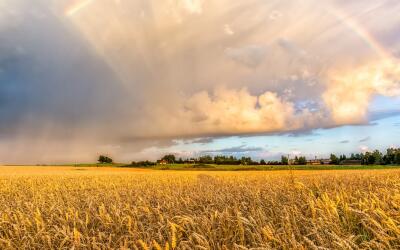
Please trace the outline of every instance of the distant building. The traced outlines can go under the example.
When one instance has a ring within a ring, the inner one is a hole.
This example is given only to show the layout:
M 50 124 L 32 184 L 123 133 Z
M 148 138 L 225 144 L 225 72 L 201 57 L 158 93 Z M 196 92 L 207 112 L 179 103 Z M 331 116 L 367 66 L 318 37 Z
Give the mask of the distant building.
M 166 165 L 169 163 L 165 160 L 159 160 L 158 159 L 157 164 L 162 165 Z
M 316 159 L 312 159 L 314 160 L 307 160 L 307 165 L 321 165 L 321 164 L 320 160 Z
M 307 161 L 307 165 L 329 165 L 331 161 L 330 159 L 312 159 L 314 160 L 309 160 Z
M 331 164 L 331 160 L 329 159 L 322 159 L 320 161 L 322 166 L 323 165 L 327 165 Z

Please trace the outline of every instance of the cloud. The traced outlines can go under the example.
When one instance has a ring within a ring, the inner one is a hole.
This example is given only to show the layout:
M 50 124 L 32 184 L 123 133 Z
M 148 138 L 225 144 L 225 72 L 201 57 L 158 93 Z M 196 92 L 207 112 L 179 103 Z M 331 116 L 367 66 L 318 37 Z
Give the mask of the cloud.
M 258 45 L 251 45 L 246 47 L 238 48 L 229 48 L 225 49 L 225 53 L 227 57 L 241 64 L 250 68 L 254 68 L 257 67 L 263 62 L 266 55 L 266 48 L 262 46 Z
M 345 144 L 346 144 L 350 142 L 349 140 L 343 140 L 338 143 Z
M 294 149 L 291 151 L 291 155 L 296 156 L 300 156 L 302 153 L 300 150 Z
M 366 152 L 369 151 L 369 147 L 364 145 L 362 145 L 358 148 L 364 153 Z
M 224 27 L 224 31 L 227 35 L 231 36 L 235 34 L 235 33 L 231 27 L 230 25 L 226 24 Z
M 189 13 L 196 14 L 201 14 L 203 10 L 203 8 L 204 0 L 182 0 L 181 3 L 185 10 L 186 9 Z
M 260 152 L 265 150 L 261 147 L 247 147 L 246 145 L 242 145 L 240 146 L 239 146 L 227 148 L 215 150 L 206 150 L 201 152 L 204 154 L 216 154 L 220 153 L 225 154 L 240 154 L 254 152 Z
M 360 68 L 352 69 L 345 72 L 335 72 L 331 74 L 327 90 L 323 94 L 323 98 L 332 115 L 334 122 L 338 124 L 350 124 L 367 122 L 368 109 L 371 99 L 374 95 L 395 96 L 400 96 L 400 64 L 396 61 L 388 60 L 384 60 L 361 66 Z
M 253 133 L 274 132 L 291 131 L 315 125 L 320 117 L 306 109 L 296 112 L 295 108 L 293 103 L 286 101 L 279 97 L 276 93 L 266 92 L 258 96 L 251 95 L 246 89 L 237 90 L 233 90 L 222 87 L 215 90 L 212 95 L 206 92 L 201 92 L 194 95 L 186 101 L 184 116 L 184 121 L 191 121 L 191 128 L 192 132 L 202 134 L 210 134 L 214 133 L 221 134 L 240 134 Z
M 311 130 L 304 131 L 300 131 L 300 130 L 298 131 L 297 131 L 286 133 L 283 134 L 287 134 L 287 136 L 292 137 L 296 137 L 294 138 L 301 137 L 308 137 L 313 136 L 317 136 L 321 135 Z
M 209 144 L 213 142 L 214 142 L 214 138 L 212 137 L 206 137 L 202 138 L 198 138 L 190 140 L 185 140 L 185 144 L 203 144 L 201 145 Z
M 366 137 L 362 139 L 359 140 L 359 142 L 366 142 L 370 140 L 372 138 L 369 136 L 367 137 Z
M 307 56 L 307 52 L 304 50 L 300 48 L 293 42 L 292 42 L 289 40 L 281 38 L 281 39 L 278 40 L 278 44 L 281 48 L 285 50 L 290 54 L 294 56 L 296 56 L 300 58 L 305 57 Z
M 282 13 L 278 11 L 275 10 L 271 12 L 269 18 L 273 21 L 280 19 L 282 17 Z
M 369 101 L 376 95 L 399 96 L 399 63 L 394 59 L 380 59 L 367 43 L 330 11 L 333 3 L 314 0 L 305 0 L 299 5 L 290 1 L 268 2 L 262 0 L 246 1 L 210 0 L 181 0 L 93 1 L 74 14 L 66 16 L 71 1 L 33 0 L 2 0 L 0 4 L 0 126 L 0 158 L 10 162 L 58 162 L 76 160 L 88 161 L 104 150 L 109 150 L 118 159 L 127 160 L 152 156 L 175 144 L 175 140 L 191 140 L 195 143 L 208 143 L 215 137 L 238 135 L 278 134 L 369 122 Z M 369 31 L 380 36 L 383 44 L 398 46 L 397 36 L 392 35 L 398 28 L 399 18 L 391 13 L 400 3 L 390 5 L 356 19 Z M 348 13 L 362 13 L 375 4 L 369 1 L 360 6 L 343 1 L 332 1 Z M 384 37 L 391 37 L 387 43 Z
M 368 120 L 371 121 L 375 121 L 380 120 L 391 117 L 399 116 L 400 114 L 400 110 L 398 109 L 394 110 L 377 110 L 369 112 L 368 116 Z

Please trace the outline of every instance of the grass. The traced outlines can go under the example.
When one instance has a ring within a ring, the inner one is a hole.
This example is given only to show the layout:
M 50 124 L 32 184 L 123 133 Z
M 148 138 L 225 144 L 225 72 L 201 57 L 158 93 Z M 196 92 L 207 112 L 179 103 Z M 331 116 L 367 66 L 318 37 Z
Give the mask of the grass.
M 126 168 L 58 167 L 3 167 L 0 176 L 0 249 L 251 249 L 400 249 L 400 170 L 287 171 L 241 172 L 220 171 L 156 171 Z
M 170 164 L 168 165 L 158 165 L 150 167 L 143 167 L 145 168 L 159 170 L 167 170 L 196 171 L 255 171 L 288 170 L 348 170 L 383 169 L 400 169 L 400 166 L 384 165 L 289 165 L 278 165 L 274 166 L 264 165 L 225 165 L 203 164 Z M 127 165 L 122 167 L 132 167 L 132 166 Z M 140 167 L 133 167 L 134 168 L 143 168 L 139 166 Z

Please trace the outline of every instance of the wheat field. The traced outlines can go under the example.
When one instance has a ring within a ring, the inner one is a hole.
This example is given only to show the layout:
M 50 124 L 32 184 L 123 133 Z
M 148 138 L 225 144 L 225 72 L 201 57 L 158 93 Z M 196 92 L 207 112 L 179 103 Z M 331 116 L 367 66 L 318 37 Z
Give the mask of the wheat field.
M 54 167 L 2 167 L 0 175 L 0 249 L 7 249 L 400 249 L 400 170 L 338 171 L 303 171 L 247 172 L 197 172 L 145 171 L 125 169 Z

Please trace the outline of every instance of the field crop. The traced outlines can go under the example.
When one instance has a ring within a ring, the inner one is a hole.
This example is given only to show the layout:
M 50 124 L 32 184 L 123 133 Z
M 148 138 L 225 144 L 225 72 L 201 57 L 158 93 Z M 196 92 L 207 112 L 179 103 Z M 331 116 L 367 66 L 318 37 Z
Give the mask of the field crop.
M 370 170 L 246 172 L 166 171 L 101 168 L 43 167 L 2 167 L 0 177 L 0 249 L 7 249 L 295 249 L 400 249 L 400 170 Z

